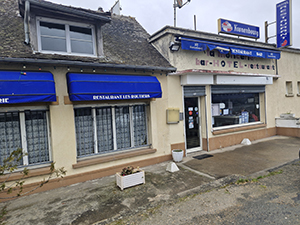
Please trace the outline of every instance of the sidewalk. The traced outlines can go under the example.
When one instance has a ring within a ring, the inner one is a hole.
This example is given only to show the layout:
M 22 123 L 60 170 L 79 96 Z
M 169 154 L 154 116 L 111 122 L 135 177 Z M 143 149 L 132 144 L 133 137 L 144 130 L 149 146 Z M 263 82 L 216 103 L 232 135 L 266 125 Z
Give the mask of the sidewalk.
M 160 205 L 173 200 L 177 200 L 190 194 L 204 192 L 236 181 L 242 176 L 250 176 L 254 177 L 262 174 L 273 168 L 277 167 L 293 160 L 298 159 L 299 155 L 300 139 L 296 138 L 282 137 L 278 136 L 258 141 L 249 146 L 242 146 L 240 145 L 220 150 L 209 152 L 199 152 L 191 154 L 184 158 L 183 162 L 177 164 L 181 171 L 171 173 L 166 171 L 166 167 L 169 162 L 162 163 L 143 168 L 146 173 L 146 184 L 126 189 L 122 191 L 115 185 L 115 177 L 111 176 L 49 191 L 26 196 L 9 202 L 0 204 L 1 207 L 7 204 L 7 224 L 106 224 L 132 215 L 147 213 Z

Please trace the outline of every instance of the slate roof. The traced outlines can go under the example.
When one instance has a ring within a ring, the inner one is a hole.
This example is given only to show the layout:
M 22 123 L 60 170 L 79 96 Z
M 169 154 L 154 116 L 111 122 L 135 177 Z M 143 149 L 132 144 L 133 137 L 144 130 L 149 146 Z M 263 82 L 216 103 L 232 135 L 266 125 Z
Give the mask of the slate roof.
M 20 14 L 18 6 L 18 0 L 1 0 L 0 3 L 0 59 L 24 59 L 51 60 L 72 62 L 75 64 L 81 62 L 106 64 L 130 66 L 152 67 L 167 68 L 173 68 L 169 63 L 147 40 L 150 35 L 145 30 L 136 20 L 135 18 L 123 16 L 112 16 L 111 22 L 102 26 L 103 41 L 104 57 L 95 58 L 91 57 L 71 56 L 52 54 L 33 53 L 31 46 L 24 43 L 25 36 L 23 18 Z M 67 6 L 69 8 L 73 10 L 80 10 L 91 13 L 99 14 L 100 12 Z M 58 4 L 50 3 L 59 6 Z

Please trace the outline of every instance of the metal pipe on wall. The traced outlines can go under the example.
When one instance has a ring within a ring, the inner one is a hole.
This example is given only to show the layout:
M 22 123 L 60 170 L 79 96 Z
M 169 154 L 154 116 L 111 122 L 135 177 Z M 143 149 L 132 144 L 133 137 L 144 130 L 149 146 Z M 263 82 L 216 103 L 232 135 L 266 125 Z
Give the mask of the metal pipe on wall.
M 25 45 L 26 44 L 28 45 L 30 42 L 29 24 L 29 18 L 30 6 L 30 2 L 27 0 L 25 3 L 25 7 L 24 22 L 25 39 L 24 43 L 25 41 Z

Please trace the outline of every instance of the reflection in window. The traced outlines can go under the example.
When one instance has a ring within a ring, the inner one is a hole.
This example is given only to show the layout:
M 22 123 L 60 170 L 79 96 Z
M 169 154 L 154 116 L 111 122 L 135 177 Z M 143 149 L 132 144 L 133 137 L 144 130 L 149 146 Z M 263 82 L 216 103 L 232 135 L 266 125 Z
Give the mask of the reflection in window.
M 65 52 L 67 51 L 66 42 L 66 37 L 65 26 L 60 24 L 49 23 L 45 22 L 40 22 L 41 41 L 42 49 L 43 50 L 60 51 Z
M 79 53 L 93 54 L 93 47 L 92 34 L 92 30 L 89 28 L 84 28 L 80 27 L 70 26 L 70 32 L 71 46 L 72 52 Z
M 93 34 L 92 28 L 76 26 L 71 25 L 40 21 L 39 23 L 40 31 L 40 45 L 41 43 L 40 49 L 43 51 L 64 52 L 67 53 L 75 53 L 87 55 L 94 55 L 95 53 L 94 49 Z
M 212 117 L 213 127 L 217 127 L 238 124 L 255 122 L 260 121 L 260 117 L 259 94 L 257 93 L 242 93 L 238 94 L 212 94 Z

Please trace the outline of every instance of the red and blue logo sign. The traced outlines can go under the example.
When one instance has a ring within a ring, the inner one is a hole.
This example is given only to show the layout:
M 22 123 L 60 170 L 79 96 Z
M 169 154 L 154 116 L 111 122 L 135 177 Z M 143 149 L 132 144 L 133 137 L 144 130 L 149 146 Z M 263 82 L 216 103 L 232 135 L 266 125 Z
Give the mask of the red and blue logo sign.
M 232 25 L 227 21 L 223 22 L 221 26 L 222 26 L 223 31 L 227 32 L 231 32 L 233 29 Z
M 259 27 L 245 24 L 240 23 L 232 21 L 221 19 L 218 20 L 219 26 L 219 32 L 222 33 L 230 34 L 234 35 L 241 36 L 258 39 L 260 36 L 260 34 Z
M 285 47 L 290 46 L 292 45 L 291 24 L 292 23 L 291 16 L 291 2 L 290 0 L 286 0 L 276 5 L 277 23 L 277 48 Z

